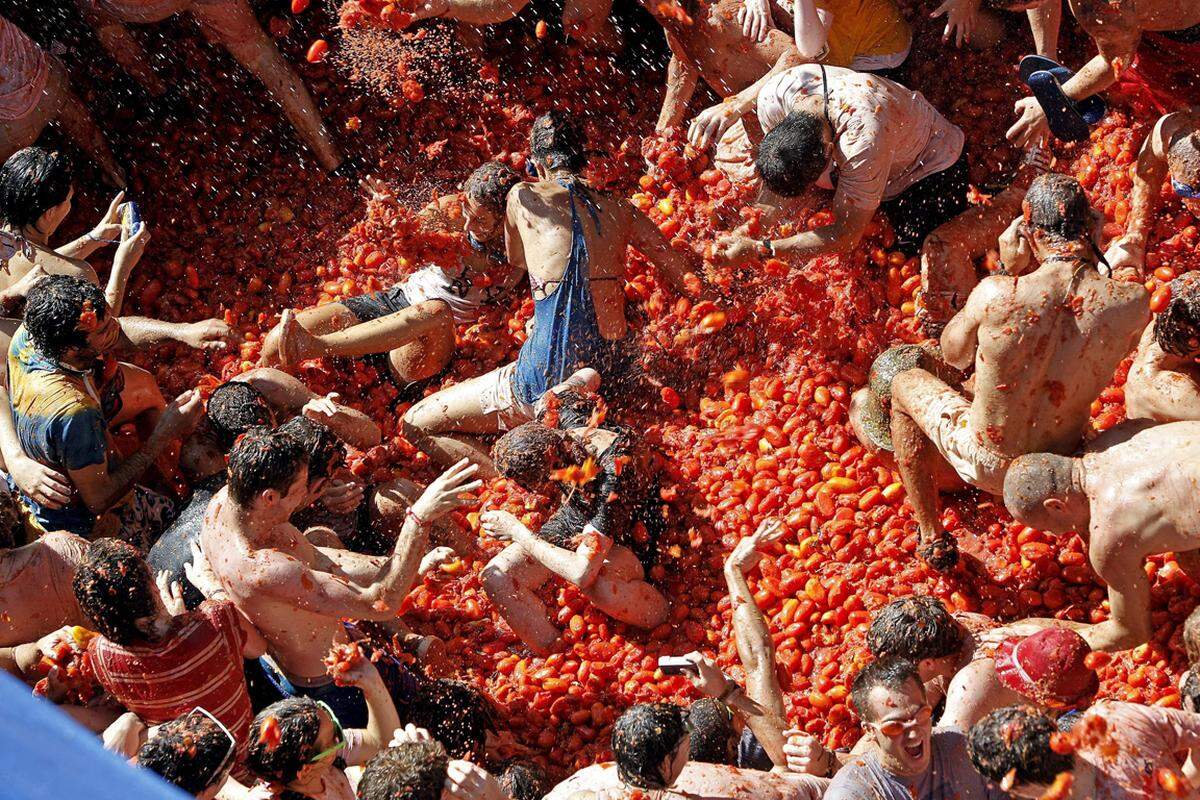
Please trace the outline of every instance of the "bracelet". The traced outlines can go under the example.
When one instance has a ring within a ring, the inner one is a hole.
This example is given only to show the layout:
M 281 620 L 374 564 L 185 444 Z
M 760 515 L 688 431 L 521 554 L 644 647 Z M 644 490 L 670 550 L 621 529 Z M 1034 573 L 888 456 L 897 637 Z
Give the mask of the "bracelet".
M 770 238 L 766 238 L 761 241 L 760 245 L 762 249 L 768 257 L 774 257 L 776 254 L 774 242 Z
M 405 518 L 406 520 L 410 517 L 420 526 L 425 527 L 429 526 L 429 522 L 421 517 L 413 511 L 411 507 L 406 510 Z
M 729 680 L 727 677 L 728 685 L 722 693 L 717 699 L 723 703 L 728 703 L 729 698 L 741 690 L 741 688 L 735 681 Z

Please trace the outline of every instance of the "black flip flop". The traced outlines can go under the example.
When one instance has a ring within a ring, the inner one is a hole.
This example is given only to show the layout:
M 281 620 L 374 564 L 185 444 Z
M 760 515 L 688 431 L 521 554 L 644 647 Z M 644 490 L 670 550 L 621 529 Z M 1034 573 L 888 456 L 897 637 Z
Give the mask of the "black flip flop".
M 1107 110 L 1104 100 L 1095 95 L 1080 101 L 1071 100 L 1062 90 L 1062 83 L 1074 75 L 1068 69 L 1045 57 L 1033 55 L 1022 59 L 1020 66 L 1020 77 L 1030 88 L 1046 116 L 1051 132 L 1058 138 L 1065 141 L 1078 141 L 1088 138 L 1090 126 L 1102 120 Z

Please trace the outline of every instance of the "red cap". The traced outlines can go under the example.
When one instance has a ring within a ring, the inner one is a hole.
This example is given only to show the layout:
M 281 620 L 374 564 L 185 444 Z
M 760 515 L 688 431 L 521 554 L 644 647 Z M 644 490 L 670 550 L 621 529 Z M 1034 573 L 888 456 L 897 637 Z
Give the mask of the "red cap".
M 997 675 L 1003 685 L 1041 706 L 1060 709 L 1086 705 L 1097 692 L 1099 683 L 1096 673 L 1086 667 L 1084 661 L 1090 649 L 1084 639 L 1077 633 L 1066 628 L 1052 627 L 1028 637 L 1010 637 L 1001 643 L 994 656 Z

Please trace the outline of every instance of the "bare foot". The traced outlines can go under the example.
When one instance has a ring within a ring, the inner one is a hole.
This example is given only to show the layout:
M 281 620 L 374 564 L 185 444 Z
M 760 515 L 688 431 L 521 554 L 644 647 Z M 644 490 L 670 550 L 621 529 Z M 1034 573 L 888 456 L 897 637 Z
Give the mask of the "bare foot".
M 285 309 L 278 325 L 279 335 L 278 356 L 280 368 L 289 372 L 296 368 L 301 361 L 325 355 L 325 347 L 319 338 L 311 333 L 298 323 L 294 311 Z

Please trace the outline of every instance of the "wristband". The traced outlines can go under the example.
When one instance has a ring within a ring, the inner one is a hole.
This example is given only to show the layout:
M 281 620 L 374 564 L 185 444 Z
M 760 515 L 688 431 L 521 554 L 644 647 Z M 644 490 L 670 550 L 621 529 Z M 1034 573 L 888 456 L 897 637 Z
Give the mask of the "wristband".
M 741 687 L 734 681 L 727 679 L 728 683 L 729 684 L 718 698 L 719 702 L 726 703 L 737 692 L 741 691 Z
M 760 246 L 763 253 L 768 257 L 774 257 L 776 254 L 774 243 L 770 238 L 766 238 L 761 241 Z
M 425 527 L 429 526 L 429 522 L 414 512 L 411 507 L 406 511 L 405 518 L 406 520 L 411 517 L 419 526 Z

